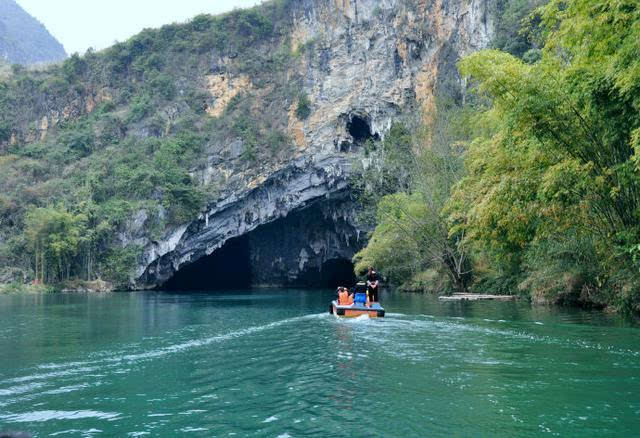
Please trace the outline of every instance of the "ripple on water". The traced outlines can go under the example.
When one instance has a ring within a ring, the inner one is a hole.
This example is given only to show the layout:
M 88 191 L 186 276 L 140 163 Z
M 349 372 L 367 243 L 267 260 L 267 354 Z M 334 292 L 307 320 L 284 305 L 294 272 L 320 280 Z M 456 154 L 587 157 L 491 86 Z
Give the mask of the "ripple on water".
M 17 414 L 0 415 L 0 419 L 10 422 L 20 423 L 25 422 L 43 422 L 53 420 L 75 420 L 91 418 L 103 420 L 111 420 L 117 418 L 122 414 L 110 412 L 104 412 L 88 410 L 68 411 L 42 410 L 44 411 L 34 411 Z
M 206 300 L 206 306 L 192 296 L 183 306 L 166 298 L 158 307 L 167 313 L 143 315 L 136 337 L 124 342 L 114 342 L 92 352 L 68 355 L 69 361 L 54 361 L 14 370 L 0 382 L 0 394 L 5 407 L 0 417 L 2 423 L 19 423 L 45 435 L 53 433 L 86 434 L 89 426 L 120 436 L 193 434 L 203 436 L 241 435 L 292 436 L 362 435 L 417 436 L 475 435 L 488 430 L 504 436 L 533 436 L 544 430 L 574 436 L 582 428 L 591 432 L 617 418 L 631 418 L 639 408 L 633 402 L 639 382 L 629 377 L 638 372 L 638 342 L 616 343 L 586 327 L 558 326 L 539 315 L 523 320 L 483 314 L 478 318 L 390 313 L 383 319 L 339 319 L 327 313 L 289 317 L 261 303 L 241 307 L 248 313 L 258 305 L 260 311 L 238 318 L 239 300 Z M 218 306 L 227 301 L 235 311 L 225 316 Z M 160 331 L 146 331 L 150 325 L 176 323 Z M 619 430 L 630 431 L 637 421 L 627 421 Z M 316 299 L 310 292 L 305 299 Z

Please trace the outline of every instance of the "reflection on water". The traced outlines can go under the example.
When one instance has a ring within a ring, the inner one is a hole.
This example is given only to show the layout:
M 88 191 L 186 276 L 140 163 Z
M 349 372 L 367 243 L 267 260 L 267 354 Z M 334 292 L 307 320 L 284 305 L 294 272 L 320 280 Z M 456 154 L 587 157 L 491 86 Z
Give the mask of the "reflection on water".
M 544 432 L 559 435 L 633 435 L 640 424 L 640 333 L 634 322 L 598 312 L 539 307 L 510 302 L 440 303 L 429 296 L 386 293 L 382 297 L 388 312 L 385 319 L 339 319 L 325 312 L 332 293 L 317 291 L 260 290 L 230 293 L 145 293 L 94 295 L 72 294 L 0 297 L 0 353 L 5 360 L 0 361 L 0 429 L 26 429 L 38 436 L 120 436 L 192 434 L 196 436 L 241 435 L 278 436 L 437 436 L 464 435 L 534 436 Z

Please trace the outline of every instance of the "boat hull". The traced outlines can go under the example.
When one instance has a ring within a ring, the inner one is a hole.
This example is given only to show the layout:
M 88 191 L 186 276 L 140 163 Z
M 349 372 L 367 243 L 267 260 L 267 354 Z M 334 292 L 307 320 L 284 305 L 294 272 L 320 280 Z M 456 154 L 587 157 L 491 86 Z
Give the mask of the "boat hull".
M 356 317 L 364 315 L 367 315 L 371 318 L 385 317 L 385 309 L 378 303 L 371 303 L 370 306 L 356 305 L 357 304 L 349 305 L 339 305 L 335 300 L 330 304 L 329 312 L 339 317 Z

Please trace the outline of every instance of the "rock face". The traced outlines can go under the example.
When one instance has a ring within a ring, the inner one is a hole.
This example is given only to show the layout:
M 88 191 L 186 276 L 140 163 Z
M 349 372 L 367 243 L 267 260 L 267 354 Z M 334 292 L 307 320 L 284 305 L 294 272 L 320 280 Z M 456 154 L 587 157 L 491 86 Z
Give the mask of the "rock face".
M 317 202 L 300 210 L 292 212 L 286 217 L 261 226 L 241 236 L 228 241 L 210 256 L 203 257 L 181 269 L 163 287 L 174 290 L 209 290 L 213 288 L 240 288 L 253 286 L 268 287 L 276 286 L 295 287 L 331 287 L 354 283 L 353 267 L 350 260 L 356 250 L 362 247 L 361 233 L 352 223 L 355 206 L 350 200 L 332 197 L 330 201 Z
M 383 138 L 393 122 L 409 113 L 421 113 L 427 123 L 434 115 L 437 95 L 442 94 L 461 100 L 465 87 L 454 66 L 463 55 L 488 46 L 494 32 L 490 12 L 494 0 L 299 0 L 292 8 L 291 48 L 301 55 L 296 69 L 304 78 L 304 90 L 311 103 L 311 115 L 303 121 L 296 118 L 295 107 L 289 108 L 288 133 L 295 143 L 295 156 L 288 162 L 261 169 L 259 174 L 250 172 L 228 175 L 230 182 L 200 216 L 193 221 L 171 230 L 159 241 L 138 240 L 145 250 L 131 287 L 148 288 L 162 285 L 178 271 L 221 248 L 229 240 L 249 233 L 254 284 L 297 284 L 310 268 L 318 270 L 329 260 L 350 259 L 363 244 L 349 197 L 349 180 L 354 162 L 365 161 L 361 146 L 368 139 L 377 140 Z M 211 77 L 206 78 L 216 101 L 208 110 L 220 113 L 239 87 L 251 83 L 251 78 Z M 204 181 L 216 174 L 225 173 L 219 158 L 213 152 L 201 176 Z M 234 144 L 224 146 L 234 152 Z
M 198 220 L 172 231 L 166 239 L 146 245 L 143 261 L 137 274 L 139 279 L 138 287 L 148 288 L 164 283 L 183 266 L 193 262 L 218 250 L 230 239 L 244 235 L 261 226 L 285 217 L 291 212 L 305 209 L 313 205 L 342 199 L 348 192 L 351 162 L 349 157 L 331 154 L 298 158 L 289 165 L 271 175 L 257 187 L 240 192 L 234 192 L 212 205 Z M 353 255 L 356 248 L 348 255 Z
M 47 30 L 44 26 L 26 12 L 13 0 L 0 0 L 0 57 L 9 63 L 27 65 L 39 63 L 49 63 L 64 60 L 67 56 L 63 47 Z
M 340 285 L 352 284 L 353 268 L 350 261 L 356 251 L 362 248 L 364 235 L 352 221 L 356 217 L 355 204 L 346 199 L 319 202 L 306 209 L 291 213 L 285 218 L 261 227 L 248 235 L 249 244 L 251 280 L 253 285 L 266 286 L 315 286 L 334 287 Z

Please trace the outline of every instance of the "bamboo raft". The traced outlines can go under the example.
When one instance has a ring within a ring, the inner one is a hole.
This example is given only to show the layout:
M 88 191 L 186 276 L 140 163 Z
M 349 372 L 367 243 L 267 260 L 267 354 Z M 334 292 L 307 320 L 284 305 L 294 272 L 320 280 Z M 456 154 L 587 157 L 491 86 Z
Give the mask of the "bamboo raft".
M 483 294 L 461 293 L 455 293 L 449 296 L 439 296 L 439 299 L 445 301 L 466 301 L 489 300 L 493 300 L 506 301 L 515 300 L 517 296 L 511 295 L 497 295 Z

